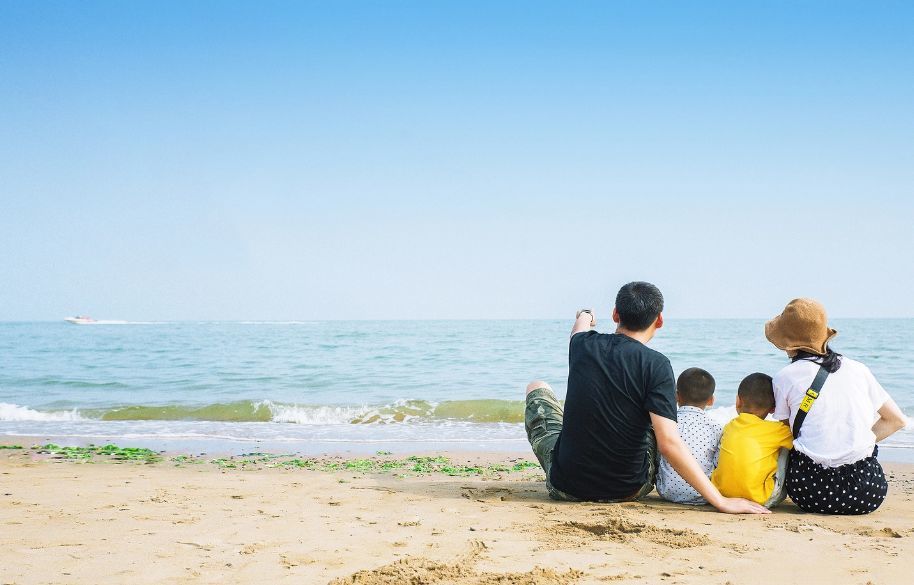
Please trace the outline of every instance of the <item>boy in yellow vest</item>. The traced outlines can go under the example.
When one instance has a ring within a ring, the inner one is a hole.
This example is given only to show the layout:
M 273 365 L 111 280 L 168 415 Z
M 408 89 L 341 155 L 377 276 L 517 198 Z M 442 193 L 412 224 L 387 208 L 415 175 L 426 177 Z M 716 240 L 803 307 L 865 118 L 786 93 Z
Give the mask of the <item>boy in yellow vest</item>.
M 739 415 L 724 427 L 721 439 L 718 465 L 711 476 L 711 480 L 724 496 L 746 498 L 770 508 L 784 500 L 786 494 L 785 485 L 788 452 L 792 447 L 792 435 L 790 427 L 778 421 L 765 420 L 768 414 L 773 413 L 775 404 L 771 377 L 762 373 L 752 373 L 739 384 L 736 406 Z

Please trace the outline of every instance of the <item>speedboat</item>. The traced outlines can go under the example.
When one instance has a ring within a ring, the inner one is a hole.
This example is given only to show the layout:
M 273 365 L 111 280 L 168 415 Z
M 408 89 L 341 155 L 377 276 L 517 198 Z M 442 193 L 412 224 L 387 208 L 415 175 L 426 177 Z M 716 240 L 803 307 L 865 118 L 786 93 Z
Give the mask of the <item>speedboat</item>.
M 92 324 L 97 323 L 97 321 L 89 316 L 84 316 L 78 315 L 74 317 L 69 317 L 65 318 L 66 322 L 79 325 Z

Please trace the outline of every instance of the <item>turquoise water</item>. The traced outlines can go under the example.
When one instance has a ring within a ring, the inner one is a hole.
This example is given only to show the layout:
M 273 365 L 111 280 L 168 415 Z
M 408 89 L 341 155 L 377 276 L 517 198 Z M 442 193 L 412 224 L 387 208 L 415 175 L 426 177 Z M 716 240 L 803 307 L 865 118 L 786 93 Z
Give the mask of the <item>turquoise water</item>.
M 41 436 L 72 442 L 117 441 L 165 448 L 186 445 L 208 449 L 241 450 L 265 447 L 314 451 L 367 450 L 382 445 L 415 450 L 441 448 L 527 450 L 522 425 L 522 393 L 528 380 L 544 378 L 563 396 L 567 374 L 568 321 L 530 321 L 231 322 L 126 323 L 77 326 L 60 322 L 0 323 L 0 435 Z M 754 371 L 773 373 L 786 363 L 785 357 L 764 340 L 761 320 L 670 320 L 650 345 L 669 356 L 676 372 L 695 365 L 710 371 L 719 383 L 714 417 L 728 419 L 739 379 Z M 914 415 L 914 390 L 910 383 L 914 345 L 914 320 L 841 320 L 834 323 L 840 334 L 834 343 L 835 349 L 867 364 L 907 414 Z M 914 449 L 914 435 L 906 430 L 889 441 L 894 447 Z

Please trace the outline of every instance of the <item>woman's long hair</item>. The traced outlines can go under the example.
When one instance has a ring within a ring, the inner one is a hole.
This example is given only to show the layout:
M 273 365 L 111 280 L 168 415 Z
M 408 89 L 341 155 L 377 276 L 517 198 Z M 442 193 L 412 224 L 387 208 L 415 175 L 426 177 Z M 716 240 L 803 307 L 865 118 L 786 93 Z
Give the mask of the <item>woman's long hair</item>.
M 793 363 L 799 360 L 807 360 L 821 365 L 824 369 L 830 373 L 836 372 L 841 367 L 841 355 L 830 348 L 830 346 L 826 346 L 826 354 L 823 356 L 802 350 L 798 350 L 796 354 L 791 358 Z

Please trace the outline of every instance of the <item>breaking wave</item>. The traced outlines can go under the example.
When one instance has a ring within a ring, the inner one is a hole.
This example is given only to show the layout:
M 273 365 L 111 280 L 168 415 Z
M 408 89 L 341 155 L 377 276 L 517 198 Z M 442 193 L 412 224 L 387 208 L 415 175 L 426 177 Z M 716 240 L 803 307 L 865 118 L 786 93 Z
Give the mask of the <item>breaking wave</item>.
M 413 400 L 400 400 L 386 405 L 314 405 L 273 402 L 269 400 L 253 401 L 240 401 L 199 405 L 188 404 L 128 405 L 100 408 L 43 409 L 7 403 L 0 403 L 0 421 L 75 421 L 86 420 L 109 421 L 191 421 L 234 422 L 268 422 L 313 425 L 349 424 L 360 425 L 452 421 L 484 423 L 522 423 L 524 419 L 524 401 L 491 399 L 458 400 L 435 402 L 417 399 Z M 716 407 L 707 410 L 709 417 L 724 425 L 737 415 L 734 407 Z M 907 431 L 914 431 L 914 425 L 909 417 Z
M 67 421 L 84 420 L 77 410 L 40 411 L 24 406 L 7 403 L 0 403 L 0 421 Z
M 494 422 L 517 423 L 523 422 L 524 402 L 520 401 L 483 399 L 434 402 L 422 400 L 403 400 L 384 405 L 349 406 L 292 404 L 269 401 L 240 401 L 202 405 L 173 404 L 157 405 L 128 405 L 105 408 L 93 408 L 62 410 L 43 410 L 12 404 L 0 403 L 0 421 L 62 421 L 85 420 L 120 421 L 182 421 L 247 422 L 272 422 L 308 425 L 345 424 L 390 424 L 423 421 L 459 420 L 470 422 Z

